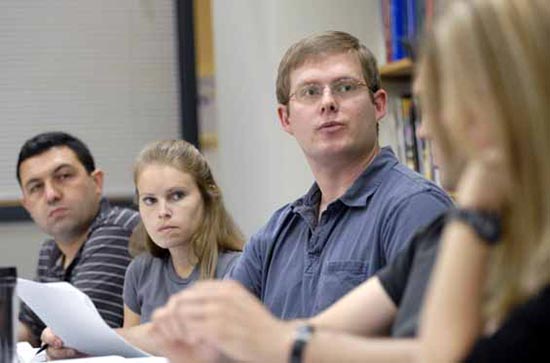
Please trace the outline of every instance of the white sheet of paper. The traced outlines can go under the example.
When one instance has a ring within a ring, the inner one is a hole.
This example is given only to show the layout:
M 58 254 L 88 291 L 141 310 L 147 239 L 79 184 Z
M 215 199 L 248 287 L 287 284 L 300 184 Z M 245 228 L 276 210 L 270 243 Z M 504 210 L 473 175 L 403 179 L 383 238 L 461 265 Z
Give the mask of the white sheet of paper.
M 73 286 L 66 282 L 40 283 L 29 280 L 17 278 L 17 291 L 19 296 L 43 321 L 58 336 L 63 340 L 65 346 L 73 348 L 83 353 L 94 356 L 116 355 L 129 358 L 148 357 L 148 354 L 128 343 L 104 322 L 89 297 Z
M 166 358 L 158 357 L 131 358 L 124 358 L 120 356 L 103 356 L 105 357 L 84 358 L 64 360 L 58 360 L 55 362 L 62 363 L 125 363 L 129 362 L 146 363 L 168 363 L 168 360 Z
M 28 363 L 33 362 L 33 360 L 37 362 L 41 360 L 37 359 L 34 359 L 37 352 L 39 348 L 34 348 L 27 342 L 18 342 L 16 348 L 17 348 L 18 362 L 21 363 Z M 45 357 L 42 361 L 46 361 Z
M 76 359 L 58 360 L 54 361 L 56 362 L 61 363 L 123 363 L 127 361 L 124 357 L 118 356 L 104 356 L 102 357 L 80 358 Z

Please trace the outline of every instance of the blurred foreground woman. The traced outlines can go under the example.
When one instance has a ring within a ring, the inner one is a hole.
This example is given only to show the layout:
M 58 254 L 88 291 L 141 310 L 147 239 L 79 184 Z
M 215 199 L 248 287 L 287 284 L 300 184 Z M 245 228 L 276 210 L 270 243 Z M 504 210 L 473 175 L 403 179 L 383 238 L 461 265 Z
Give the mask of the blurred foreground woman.
M 547 190 L 550 184 L 550 4 L 547 0 L 476 0 L 454 2 L 438 24 L 424 50 L 418 81 L 423 107 L 438 104 L 439 120 L 424 120 L 438 139 L 446 141 L 445 153 L 449 159 L 464 158 L 465 168 L 459 179 L 456 196 L 458 207 L 444 231 L 441 249 L 427 297 L 421 328 L 421 361 L 523 362 L 537 360 L 550 361 L 550 352 L 545 343 L 550 335 L 550 194 Z

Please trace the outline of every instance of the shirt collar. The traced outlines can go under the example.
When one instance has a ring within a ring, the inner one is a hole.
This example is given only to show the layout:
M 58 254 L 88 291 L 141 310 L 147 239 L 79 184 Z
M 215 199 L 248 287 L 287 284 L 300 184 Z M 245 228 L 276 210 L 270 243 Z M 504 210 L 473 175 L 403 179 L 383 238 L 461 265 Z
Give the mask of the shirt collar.
M 352 185 L 338 200 L 349 207 L 360 207 L 366 205 L 368 198 L 374 193 L 381 183 L 384 177 L 385 173 L 396 165 L 398 161 L 390 147 L 383 147 L 378 154 L 355 181 Z M 314 183 L 306 194 L 290 205 L 294 209 L 302 207 L 317 207 L 321 198 L 321 192 L 317 184 L 318 183 Z
M 92 222 L 90 226 L 89 231 L 90 231 L 94 230 L 96 226 L 104 222 L 109 216 L 112 209 L 111 205 L 107 199 L 103 197 L 100 201 L 100 204 L 98 213 Z
M 360 207 L 366 205 L 368 199 L 377 189 L 383 180 L 386 173 L 398 163 L 398 161 L 390 147 L 383 147 L 378 154 L 367 167 L 361 175 L 356 179 L 352 185 L 339 199 L 346 205 L 350 207 Z
M 102 198 L 100 201 L 100 206 L 99 211 L 92 223 L 88 231 L 90 231 L 103 220 L 107 218 L 111 209 L 110 204 L 106 198 Z M 50 256 L 50 260 L 55 267 L 64 270 L 63 265 L 62 253 L 57 244 L 53 239 L 53 247 Z M 80 248 L 71 263 L 71 265 L 75 263 L 80 257 L 85 244 L 86 244 L 87 239 Z

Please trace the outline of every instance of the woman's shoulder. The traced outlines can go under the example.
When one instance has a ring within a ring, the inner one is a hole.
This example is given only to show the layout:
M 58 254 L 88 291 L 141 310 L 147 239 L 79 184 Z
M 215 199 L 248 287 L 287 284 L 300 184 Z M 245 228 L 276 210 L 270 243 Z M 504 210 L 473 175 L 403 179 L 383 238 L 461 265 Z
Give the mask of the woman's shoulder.
M 216 278 L 221 279 L 230 271 L 237 262 L 241 254 L 241 251 L 221 251 L 219 254 L 217 266 L 216 271 Z
M 133 273 L 142 275 L 145 274 L 151 274 L 160 271 L 165 263 L 164 259 L 152 256 L 149 252 L 143 252 L 134 258 L 127 269 Z

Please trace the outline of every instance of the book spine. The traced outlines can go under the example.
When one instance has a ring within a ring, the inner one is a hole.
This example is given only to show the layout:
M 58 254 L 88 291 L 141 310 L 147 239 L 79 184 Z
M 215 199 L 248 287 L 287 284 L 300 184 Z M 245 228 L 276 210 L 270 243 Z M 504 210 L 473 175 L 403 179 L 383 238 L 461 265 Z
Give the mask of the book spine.
M 435 9 L 434 0 L 425 0 L 425 29 L 427 30 L 431 30 L 432 28 Z
M 396 61 L 402 59 L 406 57 L 404 45 L 404 41 L 406 41 L 406 7 L 405 0 L 390 0 L 390 14 L 391 36 L 392 61 Z
M 405 146 L 405 162 L 408 167 L 413 170 L 418 171 L 418 166 L 416 152 L 416 146 L 415 133 L 413 123 L 410 117 L 412 104 L 410 97 L 404 97 L 400 99 L 401 105 L 401 117 L 403 125 L 403 130 Z
M 415 39 L 417 35 L 416 12 L 417 0 L 406 0 L 406 26 L 407 24 L 406 32 L 407 40 L 411 41 Z
M 381 8 L 383 24 L 383 31 L 385 44 L 386 54 L 386 61 L 387 63 L 391 62 L 393 58 L 392 49 L 392 37 L 391 33 L 390 14 L 390 0 L 381 0 Z
M 406 145 L 404 135 L 405 134 L 404 127 L 404 123 L 401 110 L 401 98 L 392 98 L 391 103 L 392 113 L 394 122 L 394 126 L 396 134 L 397 144 L 396 146 L 397 150 L 396 150 L 398 158 L 402 163 L 406 164 Z
M 426 0 L 415 0 L 415 18 L 417 38 L 418 37 L 425 31 L 426 7 Z

